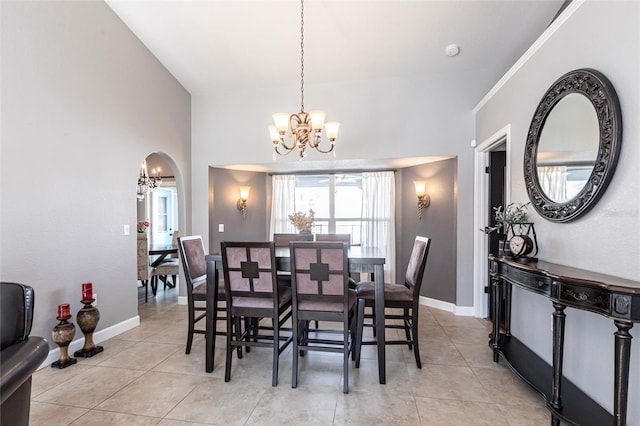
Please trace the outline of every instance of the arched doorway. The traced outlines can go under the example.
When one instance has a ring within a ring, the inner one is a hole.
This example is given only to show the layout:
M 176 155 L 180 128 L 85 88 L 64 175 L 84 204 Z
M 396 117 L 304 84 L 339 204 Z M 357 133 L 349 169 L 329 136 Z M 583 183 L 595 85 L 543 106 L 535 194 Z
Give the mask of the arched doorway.
M 150 223 L 145 235 L 150 249 L 167 248 L 175 244 L 176 238 L 180 233 L 181 223 L 183 223 L 184 201 L 181 179 L 174 161 L 164 153 L 151 153 L 142 161 L 146 166 L 147 175 L 155 182 L 155 187 L 142 193 L 138 190 L 137 203 L 137 222 L 146 221 Z M 179 279 L 177 273 L 175 282 L 172 276 L 166 278 L 166 283 L 163 281 L 159 282 L 156 295 L 154 296 L 149 282 L 147 290 L 142 286 L 142 281 L 138 280 L 138 299 L 139 313 L 143 305 L 152 308 L 159 303 L 178 303 Z M 178 255 L 167 255 L 166 261 L 172 258 L 177 262 Z M 158 256 L 148 256 L 149 263 L 155 261 Z M 148 299 L 144 296 L 148 291 Z

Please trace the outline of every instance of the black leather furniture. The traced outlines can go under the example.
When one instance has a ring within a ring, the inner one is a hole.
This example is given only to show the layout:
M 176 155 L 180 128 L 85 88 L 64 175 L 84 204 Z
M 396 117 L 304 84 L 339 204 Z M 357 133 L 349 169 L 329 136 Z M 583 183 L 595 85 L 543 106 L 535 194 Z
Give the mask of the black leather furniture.
M 34 291 L 32 287 L 16 283 L 0 282 L 0 326 L 1 330 L 0 343 L 0 370 L 1 374 L 0 393 L 0 424 L 16 426 L 29 425 L 32 374 L 46 359 L 49 349 L 47 342 L 41 337 L 29 337 L 32 324 L 34 304 Z

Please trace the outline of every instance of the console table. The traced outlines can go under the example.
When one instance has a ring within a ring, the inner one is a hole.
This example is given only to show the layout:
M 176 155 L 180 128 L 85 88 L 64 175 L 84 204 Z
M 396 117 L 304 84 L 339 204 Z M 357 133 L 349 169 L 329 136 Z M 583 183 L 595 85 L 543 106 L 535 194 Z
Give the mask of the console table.
M 627 400 L 631 343 L 632 336 L 629 332 L 635 322 L 640 322 L 640 282 L 623 279 L 542 261 L 531 261 L 521 262 L 513 259 L 489 255 L 490 266 L 493 327 L 489 342 L 495 363 L 501 354 L 513 371 L 526 382 L 543 395 L 552 414 L 552 425 L 559 425 L 560 420 L 573 424 L 588 425 L 598 425 L 613 424 L 619 426 L 626 426 Z M 618 330 L 614 333 L 615 356 L 614 411 L 613 416 L 570 382 L 563 378 L 562 370 L 565 320 L 565 310 L 567 306 L 599 314 L 613 320 Z M 553 364 L 551 367 L 511 334 L 511 285 L 546 296 L 553 304 Z M 504 300 L 505 317 L 504 330 L 499 326 L 502 312 L 501 300 Z

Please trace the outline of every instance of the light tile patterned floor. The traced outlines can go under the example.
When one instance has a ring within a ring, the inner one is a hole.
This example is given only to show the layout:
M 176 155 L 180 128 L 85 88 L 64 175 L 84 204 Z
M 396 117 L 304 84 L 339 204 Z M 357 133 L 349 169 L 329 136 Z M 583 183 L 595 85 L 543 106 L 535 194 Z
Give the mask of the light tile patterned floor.
M 375 345 L 363 348 L 361 368 L 357 370 L 352 364 L 349 373 L 350 394 L 342 394 L 342 364 L 339 355 L 312 353 L 301 359 L 298 388 L 291 389 L 291 347 L 281 355 L 278 387 L 271 387 L 271 353 L 267 349 L 255 348 L 241 360 L 234 359 L 231 382 L 224 383 L 224 339 L 217 337 L 214 373 L 204 373 L 204 337 L 196 334 L 191 354 L 184 355 L 186 336 L 186 306 L 177 304 L 176 289 L 170 289 L 140 305 L 141 326 L 101 343 L 105 351 L 90 359 L 79 359 L 77 364 L 62 370 L 43 368 L 34 374 L 32 392 L 31 425 L 183 425 L 372 425 L 549 425 L 550 417 L 541 398 L 520 381 L 502 364 L 493 364 L 488 342 L 489 322 L 475 318 L 458 317 L 446 312 L 424 307 L 420 311 L 420 345 L 423 368 L 417 370 L 412 352 L 405 346 L 387 346 L 387 385 L 378 384 Z

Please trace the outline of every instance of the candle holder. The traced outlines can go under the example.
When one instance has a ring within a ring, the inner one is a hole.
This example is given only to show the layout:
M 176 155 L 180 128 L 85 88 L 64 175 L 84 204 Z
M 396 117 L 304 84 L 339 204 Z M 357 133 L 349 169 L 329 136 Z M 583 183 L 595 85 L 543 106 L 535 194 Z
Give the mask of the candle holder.
M 62 369 L 74 364 L 78 361 L 74 358 L 69 357 L 68 352 L 68 347 L 75 335 L 75 327 L 73 323 L 68 322 L 68 319 L 71 318 L 71 314 L 67 316 L 60 316 L 56 317 L 59 322 L 52 330 L 52 340 L 58 345 L 60 352 L 59 359 L 51 364 L 52 368 Z
M 103 351 L 103 347 L 96 345 L 93 340 L 93 334 L 100 318 L 100 314 L 97 308 L 92 305 L 95 299 L 94 299 L 80 301 L 85 305 L 78 313 L 76 319 L 81 330 L 85 337 L 84 347 L 74 353 L 74 357 L 82 357 L 86 358 L 91 357 Z

